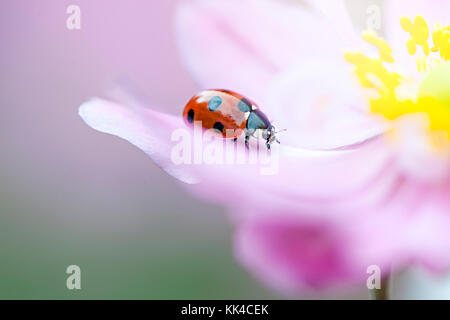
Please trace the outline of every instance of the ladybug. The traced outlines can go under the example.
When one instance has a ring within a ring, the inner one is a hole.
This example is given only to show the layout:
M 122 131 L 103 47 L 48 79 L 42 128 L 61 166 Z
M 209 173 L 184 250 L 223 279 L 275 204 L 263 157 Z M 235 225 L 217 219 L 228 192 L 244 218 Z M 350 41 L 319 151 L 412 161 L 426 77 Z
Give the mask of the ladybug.
M 277 132 L 267 117 L 253 101 L 238 93 L 229 90 L 219 89 L 209 89 L 201 92 L 191 98 L 186 105 L 183 112 L 183 118 L 188 125 L 193 125 L 194 121 L 200 121 L 203 129 L 214 129 L 220 133 L 223 138 L 236 140 L 245 131 L 245 144 L 248 149 L 250 136 L 266 140 L 266 146 L 269 150 L 273 141 L 280 143 L 276 137 Z

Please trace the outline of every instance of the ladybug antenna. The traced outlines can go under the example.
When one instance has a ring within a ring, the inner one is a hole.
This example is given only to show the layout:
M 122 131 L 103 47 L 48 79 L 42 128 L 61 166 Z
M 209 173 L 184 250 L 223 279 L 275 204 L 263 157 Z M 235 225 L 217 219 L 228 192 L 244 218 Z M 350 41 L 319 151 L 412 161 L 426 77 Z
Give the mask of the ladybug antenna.
M 278 130 L 275 130 L 274 133 L 274 139 L 279 145 L 280 143 L 280 142 L 276 136 L 278 133 L 285 131 L 287 131 L 287 129 L 282 129 Z

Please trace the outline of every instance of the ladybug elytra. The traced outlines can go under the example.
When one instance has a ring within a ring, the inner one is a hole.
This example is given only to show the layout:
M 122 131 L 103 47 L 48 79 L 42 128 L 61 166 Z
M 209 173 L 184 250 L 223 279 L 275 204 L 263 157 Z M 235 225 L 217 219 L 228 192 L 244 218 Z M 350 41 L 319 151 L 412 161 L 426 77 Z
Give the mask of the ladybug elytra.
M 235 140 L 245 131 L 245 144 L 248 149 L 249 140 L 250 136 L 265 139 L 268 150 L 273 141 L 280 143 L 276 137 L 277 132 L 267 117 L 256 104 L 241 94 L 232 91 L 220 89 L 209 89 L 201 92 L 191 98 L 186 105 L 183 112 L 183 118 L 188 125 L 192 125 L 195 122 L 200 121 L 204 129 L 214 129 L 219 132 L 225 138 L 231 138 Z

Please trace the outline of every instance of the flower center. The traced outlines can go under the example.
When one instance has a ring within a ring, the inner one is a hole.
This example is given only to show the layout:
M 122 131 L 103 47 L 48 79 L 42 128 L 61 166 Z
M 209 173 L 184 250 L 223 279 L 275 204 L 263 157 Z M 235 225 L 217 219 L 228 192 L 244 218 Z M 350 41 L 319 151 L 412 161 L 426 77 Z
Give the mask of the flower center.
M 394 71 L 395 64 L 391 48 L 384 39 L 380 38 L 372 31 L 365 31 L 362 36 L 365 41 L 379 49 L 378 57 L 369 57 L 359 52 L 345 54 L 345 59 L 355 66 L 355 73 L 363 87 L 367 88 L 374 93 L 369 98 L 371 112 L 378 114 L 389 120 L 394 120 L 406 114 L 419 113 L 425 114 L 428 118 L 430 131 L 447 137 L 447 143 L 450 139 L 450 61 L 450 25 L 444 26 L 436 24 L 432 33 L 433 47 L 429 47 L 430 33 L 428 25 L 423 17 L 418 16 L 412 21 L 406 17 L 400 18 L 400 25 L 410 36 L 406 46 L 410 56 L 416 56 L 416 64 L 418 77 L 404 75 Z

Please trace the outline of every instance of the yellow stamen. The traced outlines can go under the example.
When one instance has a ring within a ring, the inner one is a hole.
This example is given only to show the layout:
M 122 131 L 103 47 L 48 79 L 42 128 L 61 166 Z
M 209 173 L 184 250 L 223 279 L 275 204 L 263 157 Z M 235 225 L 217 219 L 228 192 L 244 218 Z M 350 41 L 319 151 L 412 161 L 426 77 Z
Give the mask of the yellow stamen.
M 361 53 L 345 53 L 345 59 L 356 67 L 355 72 L 359 79 L 363 87 L 376 89 L 381 94 L 391 93 L 400 83 L 401 76 L 397 73 L 389 71 L 383 64 L 381 59 L 377 58 L 370 58 Z M 380 81 L 375 81 L 369 76 L 374 76 Z
M 416 59 L 417 68 L 419 72 L 423 72 L 427 71 L 427 61 L 426 57 L 421 56 Z
M 380 37 L 379 37 L 371 30 L 363 32 L 362 36 L 365 41 L 375 46 L 379 49 L 379 54 L 381 59 L 386 62 L 393 63 L 394 61 L 393 57 L 392 56 L 392 50 L 385 40 Z
M 423 49 L 425 55 L 428 56 L 430 52 L 428 42 L 429 34 L 429 30 L 428 25 L 424 18 L 420 16 L 417 16 L 414 21 L 414 23 L 407 17 L 403 17 L 400 19 L 400 23 L 403 29 L 410 34 L 411 38 L 407 41 L 407 47 L 410 54 L 413 55 L 416 53 L 416 47 L 420 45 Z
M 430 49 L 433 52 L 438 52 L 440 53 L 440 57 L 444 59 L 446 61 L 450 60 L 450 25 L 449 25 L 445 27 L 439 24 L 435 24 L 435 29 L 433 33 L 433 39 L 434 47 Z
M 407 43 L 408 52 L 412 55 L 416 54 L 418 45 L 422 48 L 424 54 L 416 58 L 417 69 L 424 74 L 424 79 L 420 84 L 396 72 L 390 70 L 385 64 L 394 62 L 391 47 L 381 38 L 372 31 L 364 32 L 362 36 L 364 40 L 378 48 L 378 57 L 369 57 L 359 52 L 345 54 L 345 59 L 356 67 L 354 71 L 363 87 L 376 91 L 378 95 L 370 99 L 370 106 L 373 113 L 380 114 L 389 120 L 394 120 L 403 115 L 414 113 L 422 113 L 428 116 L 432 132 L 440 132 L 437 136 L 450 138 L 450 63 L 444 63 L 450 59 L 450 24 L 444 27 L 436 23 L 432 37 L 434 46 L 430 49 L 428 42 L 430 35 L 428 25 L 423 17 L 417 16 L 413 23 L 408 17 L 402 17 L 400 21 L 401 27 L 411 36 Z

